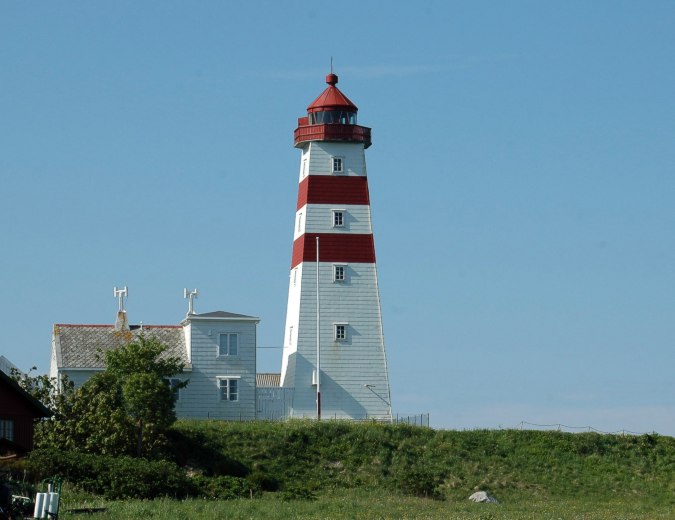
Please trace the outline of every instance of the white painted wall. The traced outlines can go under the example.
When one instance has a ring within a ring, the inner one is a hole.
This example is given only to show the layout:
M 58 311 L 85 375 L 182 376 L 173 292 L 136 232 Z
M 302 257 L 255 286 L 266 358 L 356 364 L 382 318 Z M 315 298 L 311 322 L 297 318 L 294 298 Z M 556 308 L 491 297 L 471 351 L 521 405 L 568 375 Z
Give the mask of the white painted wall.
M 251 321 L 217 320 L 205 320 L 192 317 L 188 319 L 191 325 L 191 349 L 192 371 L 186 374 L 190 381 L 188 385 L 181 393 L 181 397 L 176 406 L 177 416 L 184 418 L 213 418 L 233 420 L 245 419 L 250 420 L 255 419 L 256 323 Z M 239 401 L 221 401 L 217 377 L 239 377 Z M 237 333 L 239 354 L 235 356 L 218 356 L 219 333 Z
M 354 263 L 346 265 L 346 281 L 333 282 L 333 263 L 320 264 L 321 328 L 321 364 L 322 416 L 327 417 L 362 419 L 367 418 L 391 420 L 390 394 L 382 325 L 376 264 Z M 293 417 L 314 417 L 316 412 L 316 387 L 312 385 L 312 374 L 316 366 L 316 262 L 305 262 L 291 270 L 282 366 L 282 386 L 294 388 Z M 372 230 L 370 207 L 366 205 L 308 204 L 296 211 L 294 241 L 304 233 L 329 233 L 370 234 Z M 308 175 L 331 175 L 331 156 L 342 156 L 346 175 L 366 175 L 364 146 L 360 143 L 310 142 L 302 148 L 300 182 Z M 346 341 L 338 342 L 334 339 L 334 323 L 348 323 L 348 336 Z M 332 209 L 345 209 L 347 219 L 343 228 L 333 228 Z M 293 327 L 293 338 L 289 337 L 289 328 Z
M 370 207 L 366 205 L 314 204 L 308 204 L 300 208 L 296 213 L 296 223 L 293 241 L 305 233 L 343 233 L 368 234 L 372 233 L 372 227 Z M 333 227 L 333 210 L 343 210 L 344 214 L 344 227 Z M 298 224 L 299 220 L 301 224 L 299 228 Z
M 303 146 L 302 151 L 299 182 L 307 175 L 303 175 L 303 161 L 307 160 L 307 165 L 306 174 L 315 175 L 333 175 L 332 168 L 331 157 L 336 156 L 343 157 L 344 171 L 344 175 L 367 176 L 363 144 L 357 143 L 328 142 L 312 141 L 307 143 Z
M 341 283 L 333 282 L 332 263 L 322 263 L 320 269 L 321 313 L 321 354 L 323 414 L 328 417 L 363 419 L 367 417 L 372 418 L 389 419 L 391 415 L 389 386 L 377 283 L 376 265 L 372 264 L 348 264 L 347 269 L 347 280 Z M 284 386 L 295 387 L 293 407 L 293 416 L 315 416 L 316 387 L 312 385 L 312 373 L 316 364 L 316 263 L 303 263 L 302 291 L 302 304 L 299 308 L 294 345 L 288 351 L 296 353 L 292 360 L 292 377 L 282 379 Z M 340 342 L 334 340 L 334 323 L 348 323 L 348 336 L 346 341 Z

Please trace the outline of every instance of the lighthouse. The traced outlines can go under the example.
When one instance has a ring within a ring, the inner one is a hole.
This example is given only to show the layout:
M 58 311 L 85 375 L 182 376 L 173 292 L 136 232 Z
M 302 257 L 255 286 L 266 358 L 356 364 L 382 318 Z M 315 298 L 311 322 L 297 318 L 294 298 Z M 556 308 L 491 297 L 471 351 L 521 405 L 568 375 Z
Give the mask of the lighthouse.
M 327 88 L 307 107 L 307 115 L 299 118 L 294 135 L 294 145 L 301 150 L 297 204 L 295 218 L 280 386 L 294 389 L 290 417 L 391 420 L 391 400 L 385 349 L 365 156 L 365 151 L 371 144 L 371 129 L 357 124 L 357 107 L 337 88 L 338 76 L 332 73 L 326 76 Z

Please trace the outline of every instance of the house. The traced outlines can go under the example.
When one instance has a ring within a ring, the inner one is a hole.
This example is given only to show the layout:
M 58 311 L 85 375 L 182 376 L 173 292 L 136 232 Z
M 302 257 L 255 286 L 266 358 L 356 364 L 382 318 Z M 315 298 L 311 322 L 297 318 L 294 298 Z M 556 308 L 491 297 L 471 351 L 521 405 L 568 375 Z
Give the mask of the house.
M 178 381 L 188 379 L 190 383 L 185 387 L 177 390 L 176 415 L 180 418 L 214 418 L 230 420 L 251 420 L 256 418 L 256 334 L 259 318 L 235 313 L 220 311 L 197 314 L 190 310 L 184 320 L 174 325 L 130 325 L 120 297 L 120 307 L 115 325 L 67 324 L 57 324 L 53 325 L 50 372 L 50 376 L 59 379 L 66 375 L 78 387 L 93 375 L 104 370 L 103 353 L 132 341 L 142 334 L 147 338 L 155 338 L 167 346 L 166 356 L 177 356 L 185 365 L 184 374 L 178 374 L 170 383 L 174 386 Z
M 0 447 L 4 451 L 9 451 L 15 453 L 25 453 L 33 448 L 34 423 L 36 419 L 50 416 L 51 412 L 40 402 L 20 387 L 18 383 L 0 369 Z
M 15 365 L 4 356 L 0 355 L 0 370 L 6 374 L 11 376 L 13 370 L 20 374 L 22 373 L 16 365 Z

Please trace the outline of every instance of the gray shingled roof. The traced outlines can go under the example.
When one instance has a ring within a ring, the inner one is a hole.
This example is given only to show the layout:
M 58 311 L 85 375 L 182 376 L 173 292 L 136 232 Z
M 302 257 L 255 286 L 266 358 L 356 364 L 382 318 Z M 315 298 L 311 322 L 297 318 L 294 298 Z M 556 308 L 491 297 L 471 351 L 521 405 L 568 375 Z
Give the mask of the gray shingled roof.
M 182 326 L 144 325 L 142 329 L 138 326 L 131 326 L 131 331 L 115 331 L 113 325 L 87 325 L 55 324 L 53 330 L 58 368 L 82 368 L 99 369 L 103 368 L 103 362 L 98 359 L 100 350 L 104 352 L 123 345 L 136 338 L 141 332 L 147 337 L 156 338 L 168 347 L 165 355 L 178 357 L 185 365 L 185 369 L 190 369 L 192 365 L 188 362 L 184 331 Z

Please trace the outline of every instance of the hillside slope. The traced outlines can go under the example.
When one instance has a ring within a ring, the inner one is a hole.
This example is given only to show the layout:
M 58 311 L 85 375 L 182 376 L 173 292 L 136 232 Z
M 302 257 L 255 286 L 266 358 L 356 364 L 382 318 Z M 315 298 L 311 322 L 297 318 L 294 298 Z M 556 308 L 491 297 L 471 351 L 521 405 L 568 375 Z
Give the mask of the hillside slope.
M 622 496 L 650 497 L 672 502 L 675 495 L 675 438 L 655 435 L 619 436 L 596 434 L 506 430 L 451 431 L 367 423 L 293 421 L 285 423 L 234 423 L 210 421 L 180 421 L 173 428 L 174 455 L 177 463 L 208 475 L 256 475 L 273 486 L 277 484 L 282 488 L 303 487 L 314 490 L 336 488 L 387 488 L 424 496 L 464 497 L 476 489 L 488 490 L 502 497 L 522 495 L 549 496 Z

